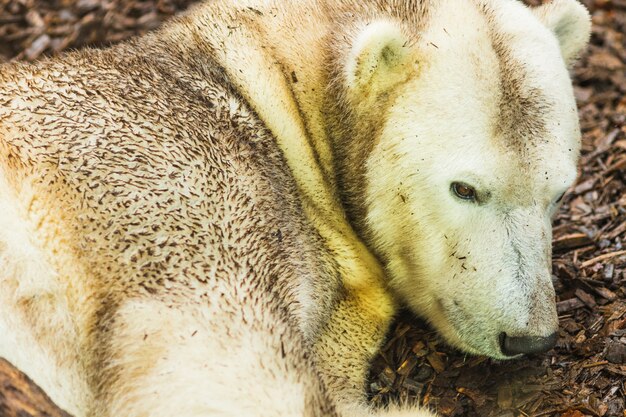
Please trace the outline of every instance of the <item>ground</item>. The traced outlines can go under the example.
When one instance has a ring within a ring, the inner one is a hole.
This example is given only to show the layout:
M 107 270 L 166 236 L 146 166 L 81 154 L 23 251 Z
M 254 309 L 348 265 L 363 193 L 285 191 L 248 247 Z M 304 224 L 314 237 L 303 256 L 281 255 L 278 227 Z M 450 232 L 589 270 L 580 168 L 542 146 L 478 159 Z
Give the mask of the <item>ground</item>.
M 372 403 L 383 404 L 391 400 L 421 401 L 444 416 L 467 416 L 626 417 L 626 241 L 626 157 L 626 0 L 583 0 L 593 15 L 593 32 L 590 48 L 573 70 L 584 141 L 579 181 L 567 195 L 555 221 L 554 236 L 554 276 L 561 330 L 557 347 L 549 353 L 507 362 L 497 362 L 481 357 L 469 357 L 446 347 L 429 327 L 405 312 L 393 326 L 383 352 L 373 362 L 369 389 Z M 155 28 L 170 16 L 187 8 L 194 0 L 0 0 L 0 61 L 29 60 L 88 45 L 106 45 Z M 0 400 L 3 388 L 0 377 Z

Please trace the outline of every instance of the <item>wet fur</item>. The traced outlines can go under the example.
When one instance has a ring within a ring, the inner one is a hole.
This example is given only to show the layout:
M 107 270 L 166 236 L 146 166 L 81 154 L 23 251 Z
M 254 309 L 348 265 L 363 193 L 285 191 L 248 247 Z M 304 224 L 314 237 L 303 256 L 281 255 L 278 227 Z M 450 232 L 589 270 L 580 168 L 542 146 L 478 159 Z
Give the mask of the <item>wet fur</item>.
M 0 352 L 42 386 L 58 404 L 77 416 L 188 416 L 229 415 L 302 416 L 429 415 L 411 407 L 371 410 L 363 403 L 367 366 L 382 342 L 396 305 L 387 285 L 385 258 L 370 241 L 363 195 L 367 165 L 383 127 L 371 122 L 401 96 L 400 88 L 421 75 L 398 47 L 384 58 L 394 73 L 364 83 L 362 62 L 372 43 L 363 31 L 374 21 L 382 20 L 383 43 L 402 35 L 417 43 L 436 5 L 428 1 L 302 2 L 291 4 L 252 1 L 212 2 L 199 6 L 154 34 L 108 49 L 80 51 L 34 64 L 6 64 L 0 72 L 0 272 L 0 334 Z M 354 96 L 354 85 L 377 85 L 370 96 Z M 378 76 L 380 63 L 374 49 L 372 77 Z M 376 137 L 362 146 L 349 138 Z M 299 28 L 311 25 L 320 29 L 299 34 Z

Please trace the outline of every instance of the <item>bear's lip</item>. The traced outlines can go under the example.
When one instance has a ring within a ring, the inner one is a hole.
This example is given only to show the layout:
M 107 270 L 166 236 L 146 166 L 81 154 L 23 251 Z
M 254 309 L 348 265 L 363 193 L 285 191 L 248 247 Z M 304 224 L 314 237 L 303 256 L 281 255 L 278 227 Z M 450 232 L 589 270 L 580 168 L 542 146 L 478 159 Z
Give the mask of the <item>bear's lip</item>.
M 435 309 L 439 310 L 441 316 L 445 321 L 449 330 L 448 332 L 440 332 L 448 342 L 450 344 L 462 350 L 473 354 L 486 356 L 498 360 L 508 360 L 521 358 L 524 354 L 507 354 L 503 349 L 503 336 L 504 332 L 490 334 L 489 338 L 492 342 L 489 347 L 489 351 L 485 351 L 485 347 L 479 347 L 474 345 L 471 340 L 467 340 L 459 335 L 463 334 L 459 330 L 456 320 L 453 319 L 449 316 L 456 316 L 460 315 L 467 320 L 468 316 L 461 308 L 453 308 L 451 305 L 449 309 L 441 298 L 435 298 Z M 453 333 L 452 337 L 449 333 Z

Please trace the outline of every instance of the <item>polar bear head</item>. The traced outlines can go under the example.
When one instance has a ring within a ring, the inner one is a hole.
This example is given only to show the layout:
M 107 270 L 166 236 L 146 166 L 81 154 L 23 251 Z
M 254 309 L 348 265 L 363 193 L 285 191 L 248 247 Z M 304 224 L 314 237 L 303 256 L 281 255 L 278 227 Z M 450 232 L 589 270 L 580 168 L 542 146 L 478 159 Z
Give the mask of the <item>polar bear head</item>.
M 580 138 L 577 111 L 567 67 L 586 44 L 591 27 L 587 11 L 574 0 L 558 0 L 531 10 L 515 0 L 440 0 L 422 8 L 423 2 L 406 2 L 407 13 L 419 14 L 419 18 L 373 17 L 356 30 L 339 75 L 342 119 L 335 123 L 339 180 L 348 211 L 358 230 L 386 267 L 391 289 L 413 310 L 430 321 L 450 343 L 466 351 L 501 358 L 546 350 L 554 345 L 558 323 L 551 280 L 551 220 L 563 195 L 576 178 Z

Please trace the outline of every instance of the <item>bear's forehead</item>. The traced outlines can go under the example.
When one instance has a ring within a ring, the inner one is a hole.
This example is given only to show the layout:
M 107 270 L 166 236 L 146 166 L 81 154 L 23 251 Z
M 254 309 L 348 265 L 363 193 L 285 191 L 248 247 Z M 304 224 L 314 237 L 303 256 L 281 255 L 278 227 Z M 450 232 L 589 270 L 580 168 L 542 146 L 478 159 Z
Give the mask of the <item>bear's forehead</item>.
M 479 9 L 486 19 L 490 47 L 495 58 L 494 64 L 497 69 L 494 88 L 498 96 L 495 118 L 497 122 L 495 138 L 506 146 L 512 147 L 522 154 L 530 152 L 532 146 L 541 148 L 550 141 L 558 141 L 565 136 L 577 135 L 578 124 L 576 112 L 568 111 L 575 108 L 569 78 L 555 38 L 549 31 L 529 15 L 527 24 L 507 21 L 511 14 L 503 13 L 498 14 L 490 4 L 483 4 Z M 564 129 L 553 129 L 555 119 L 561 119 Z
M 469 125 L 472 131 L 465 131 L 464 136 L 480 132 L 481 137 L 490 139 L 495 146 L 512 150 L 518 155 L 531 158 L 532 154 L 573 149 L 577 152 L 579 136 L 577 114 L 569 77 L 554 36 L 521 5 L 504 1 L 497 4 L 515 9 L 520 13 L 516 22 L 507 21 L 512 13 L 495 12 L 489 2 L 467 1 L 464 8 L 457 0 L 443 0 L 421 40 L 425 69 L 415 95 L 427 96 L 433 115 L 453 125 L 460 132 Z

